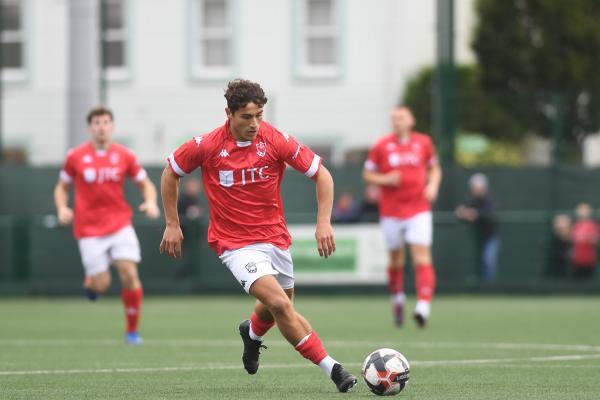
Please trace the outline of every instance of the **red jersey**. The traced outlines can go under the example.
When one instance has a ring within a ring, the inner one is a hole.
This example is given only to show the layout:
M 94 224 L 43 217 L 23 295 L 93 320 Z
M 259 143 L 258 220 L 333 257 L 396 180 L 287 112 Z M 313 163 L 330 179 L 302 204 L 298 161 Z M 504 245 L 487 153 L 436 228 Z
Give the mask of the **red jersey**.
M 591 220 L 582 220 L 575 223 L 572 229 L 572 237 L 573 247 L 572 260 L 575 267 L 592 267 L 596 264 L 597 256 L 596 246 L 600 235 L 600 232 L 597 223 Z
M 167 158 L 170 166 L 178 176 L 185 176 L 200 166 L 203 183 L 208 200 L 210 218 L 208 230 L 208 242 L 212 249 L 219 255 L 225 251 L 240 248 L 253 243 L 269 243 L 286 250 L 291 245 L 291 238 L 286 225 L 280 193 L 280 186 L 287 163 L 310 178 L 315 177 L 321 164 L 321 158 L 304 145 L 300 144 L 291 136 L 280 132 L 265 121 L 261 123 L 256 137 L 251 141 L 236 141 L 229 131 L 229 121 L 224 125 L 205 135 L 195 137 L 181 146 Z
M 87 237 L 104 236 L 115 232 L 131 223 L 132 212 L 125 199 L 123 188 L 126 174 L 136 182 L 142 182 L 146 177 L 146 172 L 139 164 L 136 157 L 132 151 L 121 145 L 112 142 L 107 150 L 96 150 L 89 141 L 69 151 L 63 168 L 60 172 L 60 179 L 67 183 L 74 183 L 75 195 L 74 220 L 74 235 L 76 239 Z
M 393 133 L 385 136 L 378 141 L 370 151 L 365 164 L 365 170 L 384 173 L 396 170 L 400 172 L 401 176 L 399 185 L 395 187 L 387 186 L 382 186 L 379 208 L 380 216 L 385 217 L 409 218 L 421 212 L 430 210 L 431 206 L 424 196 L 424 190 L 427 183 L 428 169 L 438 163 L 435 148 L 430 137 L 424 134 L 412 132 L 407 140 L 401 140 Z

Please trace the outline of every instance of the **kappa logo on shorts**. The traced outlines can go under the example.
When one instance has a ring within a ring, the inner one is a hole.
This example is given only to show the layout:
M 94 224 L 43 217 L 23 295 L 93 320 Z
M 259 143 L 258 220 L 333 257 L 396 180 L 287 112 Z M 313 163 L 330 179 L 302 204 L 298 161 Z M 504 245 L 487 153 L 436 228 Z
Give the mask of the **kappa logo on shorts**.
M 256 273 L 257 271 L 257 267 L 255 263 L 253 262 L 247 263 L 245 267 L 249 273 Z
M 240 283 L 241 284 L 243 288 L 245 288 L 247 281 L 245 280 L 241 280 Z

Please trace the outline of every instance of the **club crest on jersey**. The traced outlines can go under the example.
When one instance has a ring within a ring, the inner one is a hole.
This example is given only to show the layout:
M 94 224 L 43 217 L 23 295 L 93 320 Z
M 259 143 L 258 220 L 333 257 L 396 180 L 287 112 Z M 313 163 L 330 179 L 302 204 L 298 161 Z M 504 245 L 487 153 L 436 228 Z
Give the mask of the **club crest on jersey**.
M 84 179 L 87 183 L 91 183 L 95 181 L 96 179 L 96 170 L 93 168 L 85 168 L 83 172 L 83 175 Z
M 109 157 L 110 163 L 113 164 L 113 165 L 118 163 L 119 161 L 119 155 L 116 153 L 111 153 Z
M 234 174 L 233 176 L 234 171 L 232 170 L 220 170 L 219 173 L 219 180 L 221 185 L 225 187 L 229 187 L 233 186 L 234 182 Z
M 84 155 L 82 159 L 83 163 L 84 163 L 88 164 L 92 162 L 92 156 L 88 154 L 86 155 Z
M 261 142 L 256 143 L 256 151 L 258 156 L 260 157 L 264 157 L 266 154 L 267 148 L 265 143 L 261 141 Z

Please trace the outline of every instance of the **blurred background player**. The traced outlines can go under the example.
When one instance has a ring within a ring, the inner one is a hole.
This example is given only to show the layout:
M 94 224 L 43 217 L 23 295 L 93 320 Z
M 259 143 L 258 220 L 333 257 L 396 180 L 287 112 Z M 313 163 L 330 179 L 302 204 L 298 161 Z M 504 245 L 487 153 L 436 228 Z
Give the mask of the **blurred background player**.
M 84 289 L 89 300 L 95 300 L 98 294 L 107 292 L 111 281 L 110 266 L 115 265 L 122 284 L 122 299 L 125 310 L 127 326 L 126 341 L 131 344 L 141 344 L 142 340 L 137 330 L 143 294 L 142 286 L 138 275 L 137 266 L 141 259 L 139 242 L 131 223 L 132 212 L 126 201 L 123 191 L 126 176 L 130 177 L 140 188 L 144 201 L 138 208 L 152 219 L 157 219 L 160 215 L 155 187 L 131 150 L 112 141 L 113 130 L 113 113 L 108 109 L 100 107 L 91 110 L 86 118 L 92 140 L 69 151 L 54 192 L 54 197 L 59 224 L 68 225 L 73 221 L 74 236 L 78 243 L 81 257 L 85 272 Z M 74 212 L 68 205 L 70 185 L 74 186 L 75 207 Z
M 201 202 L 202 184 L 196 177 L 190 177 L 183 182 L 183 189 L 177 203 L 178 214 L 180 219 L 183 236 L 189 239 L 183 242 L 182 263 L 176 273 L 177 278 L 193 275 L 200 265 L 197 265 L 201 258 L 198 252 L 199 246 L 202 236 L 202 218 L 204 217 L 205 211 Z
M 414 314 L 415 320 L 420 327 L 425 327 L 431 311 L 430 305 L 435 289 L 435 273 L 431 256 L 432 234 L 432 221 L 431 204 L 436 200 L 442 177 L 442 172 L 438 162 L 434 145 L 430 137 L 424 134 L 413 131 L 415 119 L 410 109 L 406 107 L 396 107 L 391 112 L 393 132 L 380 139 L 371 149 L 364 166 L 363 177 L 367 184 L 378 185 L 382 188 L 379 206 L 380 220 L 389 254 L 388 281 L 394 307 L 395 322 L 400 327 L 404 321 L 404 304 L 406 298 L 403 287 L 405 260 L 404 245 L 409 244 L 412 262 L 415 267 L 415 284 L 417 292 L 417 302 Z
M 567 276 L 570 268 L 571 250 L 571 241 L 572 221 L 570 216 L 566 214 L 558 214 L 553 219 L 551 236 L 549 241 L 549 245 L 547 249 L 546 275 L 557 278 L 563 278 Z
M 346 392 L 356 384 L 356 379 L 326 352 L 317 334 L 306 319 L 295 311 L 293 304 L 294 286 L 293 264 L 289 250 L 291 239 L 285 222 L 279 188 L 287 164 L 315 181 L 318 208 L 315 234 L 319 255 L 328 259 L 336 249 L 331 222 L 333 198 L 333 181 L 329 172 L 321 163 L 321 158 L 289 135 L 280 132 L 263 120 L 263 108 L 267 101 L 263 90 L 258 84 L 245 80 L 230 81 L 225 94 L 227 120 L 224 125 L 203 136 L 198 136 L 187 142 L 170 155 L 161 180 L 161 190 L 167 227 L 159 248 L 172 257 L 180 257 L 183 237 L 177 213 L 177 199 L 179 179 L 200 167 L 210 213 L 207 241 L 246 292 L 257 298 L 251 318 L 238 325 L 244 345 L 242 360 L 248 374 L 255 374 L 259 366 L 259 356 L 265 333 L 276 324 L 281 333 L 303 357 L 318 365 L 335 384 L 339 392 Z
M 464 204 L 458 206 L 455 212 L 456 216 L 460 219 L 468 222 L 473 226 L 477 250 L 478 270 L 479 276 L 482 281 L 493 281 L 497 272 L 497 260 L 500 244 L 497 233 L 495 215 L 495 204 L 489 191 L 488 179 L 483 173 L 476 173 L 470 177 L 469 182 L 470 193 Z
M 599 228 L 597 223 L 593 218 L 593 209 L 588 203 L 581 203 L 576 208 L 576 220 L 572 228 L 572 260 L 573 276 L 582 278 L 591 277 L 594 272 L 597 259 L 597 246 L 600 234 Z

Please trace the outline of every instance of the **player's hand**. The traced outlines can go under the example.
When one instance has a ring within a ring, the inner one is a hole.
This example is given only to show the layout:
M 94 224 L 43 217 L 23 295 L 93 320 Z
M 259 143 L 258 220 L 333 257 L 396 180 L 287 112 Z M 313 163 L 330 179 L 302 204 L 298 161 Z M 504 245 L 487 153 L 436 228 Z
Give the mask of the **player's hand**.
M 438 186 L 430 183 L 425 187 L 424 194 L 425 199 L 430 203 L 431 203 L 435 202 L 438 196 Z
M 160 216 L 160 210 L 158 206 L 155 202 L 145 202 L 140 205 L 138 209 L 142 212 L 145 213 L 146 217 L 150 218 L 151 219 L 158 219 Z
M 399 186 L 401 182 L 401 172 L 399 171 L 392 171 L 383 175 L 384 176 L 384 180 L 383 182 L 384 186 Z
M 67 207 L 62 207 L 57 210 L 57 216 L 59 224 L 65 226 L 63 225 L 68 225 L 72 223 L 73 217 L 73 212 L 71 208 Z
M 167 225 L 164 232 L 162 240 L 160 244 L 160 252 L 161 254 L 165 252 L 172 258 L 180 258 L 182 253 L 182 248 L 183 234 L 181 229 L 179 225 L 173 226 Z
M 336 248 L 334 236 L 333 229 L 330 223 L 326 223 L 320 224 L 318 222 L 316 229 L 315 236 L 317 243 L 318 251 L 320 256 L 326 258 L 330 257 L 332 255 Z

